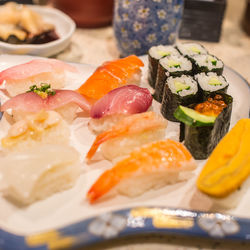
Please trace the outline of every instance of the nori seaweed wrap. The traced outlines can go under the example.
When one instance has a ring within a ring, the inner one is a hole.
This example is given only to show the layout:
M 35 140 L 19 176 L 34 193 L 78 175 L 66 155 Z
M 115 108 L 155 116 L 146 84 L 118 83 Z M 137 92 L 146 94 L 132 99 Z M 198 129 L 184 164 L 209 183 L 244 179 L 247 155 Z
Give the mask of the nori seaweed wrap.
M 172 55 L 180 55 L 177 49 L 176 49 L 172 46 L 166 46 L 161 45 L 157 46 L 154 46 L 149 49 L 148 54 L 148 61 L 149 65 L 148 72 L 148 81 L 150 86 L 154 88 L 155 88 L 155 84 L 156 80 L 158 65 L 160 59 L 167 56 Z
M 175 77 L 179 77 L 184 74 L 185 75 L 192 75 L 192 63 L 186 58 L 182 56 L 181 56 L 171 55 L 173 56 L 168 56 L 164 58 L 160 59 L 157 72 L 157 76 L 155 88 L 155 92 L 153 96 L 156 101 L 161 102 L 162 102 L 163 92 L 167 78 L 171 76 Z
M 192 109 L 191 113 L 189 113 L 190 109 L 188 108 L 188 112 L 184 110 L 186 107 L 179 106 L 174 114 L 177 119 L 185 123 L 184 138 L 184 144 L 196 160 L 197 159 L 204 159 L 208 158 L 212 151 L 227 132 L 229 128 L 230 124 L 231 115 L 233 98 L 229 95 L 223 93 L 219 95 L 214 93 L 213 93 L 208 97 L 217 100 L 220 95 L 226 106 L 219 114 L 217 117 L 212 116 L 204 115 Z M 181 131 L 180 139 L 183 139 L 183 131 Z M 195 107 L 195 104 L 190 106 Z M 197 115 L 193 113 L 198 113 L 198 117 Z
M 161 108 L 161 112 L 163 116 L 167 119 L 171 121 L 178 122 L 178 121 L 174 116 L 173 114 L 179 105 L 187 106 L 193 103 L 197 102 L 198 95 L 198 91 L 197 82 L 190 76 L 182 75 L 184 76 L 178 77 L 169 77 L 165 85 Z
M 183 43 L 181 44 L 177 44 L 176 48 L 180 53 L 182 55 L 186 57 L 197 55 L 208 54 L 207 50 L 201 45 L 197 43 Z
M 210 72 L 206 74 L 205 73 L 201 73 L 194 76 L 194 77 L 198 84 L 199 94 L 199 100 L 201 101 L 206 100 L 208 96 L 212 93 L 218 93 L 216 94 L 222 93 L 226 93 L 229 85 L 224 76 L 218 76 L 216 73 Z
M 187 56 L 187 57 L 193 64 L 193 73 L 196 74 L 204 72 L 206 73 L 211 72 L 217 73 L 215 74 L 220 75 L 223 73 L 224 65 L 222 61 L 213 55 L 208 54 L 206 55 L 201 55 Z

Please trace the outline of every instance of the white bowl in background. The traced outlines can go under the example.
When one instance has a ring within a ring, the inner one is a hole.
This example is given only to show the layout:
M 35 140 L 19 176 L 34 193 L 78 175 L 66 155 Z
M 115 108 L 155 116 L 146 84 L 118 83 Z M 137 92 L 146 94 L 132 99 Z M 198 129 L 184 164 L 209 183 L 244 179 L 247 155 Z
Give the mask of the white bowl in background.
M 66 48 L 69 44 L 72 36 L 75 30 L 76 26 L 73 20 L 68 16 L 59 10 L 51 7 L 37 6 L 33 5 L 29 5 L 30 8 L 36 12 L 41 15 L 46 22 L 51 23 L 55 25 L 55 30 L 59 37 L 57 40 L 50 42 L 42 44 L 12 44 L 0 41 L 0 53 L 5 54 L 13 54 L 24 55 L 24 54 L 40 56 L 47 57 L 54 55 L 60 52 Z

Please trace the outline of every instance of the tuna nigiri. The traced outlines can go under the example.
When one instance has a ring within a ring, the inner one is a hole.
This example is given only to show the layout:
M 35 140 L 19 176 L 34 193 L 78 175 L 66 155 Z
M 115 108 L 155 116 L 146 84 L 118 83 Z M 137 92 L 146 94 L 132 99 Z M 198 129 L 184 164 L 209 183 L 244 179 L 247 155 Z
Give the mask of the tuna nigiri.
M 145 88 L 141 88 L 135 85 L 125 85 L 127 86 L 120 87 L 111 91 L 96 102 L 92 107 L 90 113 L 91 119 L 89 123 L 89 127 L 93 132 L 98 133 L 102 132 L 108 129 L 117 122 L 125 116 L 137 113 L 146 112 L 152 103 L 152 96 L 149 91 L 149 90 Z
M 22 116 L 27 113 L 33 113 L 38 112 L 42 110 L 54 110 L 60 113 L 66 120 L 70 121 L 74 118 L 76 111 L 78 107 L 87 112 L 89 112 L 91 106 L 87 100 L 77 92 L 70 90 L 53 90 L 53 95 L 48 94 L 46 93 L 47 89 L 44 92 L 39 90 L 41 92 L 29 92 L 17 95 L 18 96 L 13 97 L 4 103 L 1 107 L 1 111 L 6 111 L 11 109 L 15 120 L 19 120 L 18 116 L 19 117 L 23 117 Z
M 32 85 L 39 85 L 42 83 L 46 83 L 50 84 L 54 88 L 61 88 L 65 86 L 65 72 L 77 73 L 78 72 L 75 67 L 61 61 L 54 59 L 36 59 L 26 63 L 17 65 L 9 68 L 1 72 L 0 73 L 0 85 L 5 82 L 5 86 L 10 96 L 14 96 L 18 94 L 23 93 Z
M 109 160 L 112 160 L 118 157 L 121 157 L 130 153 L 134 148 L 150 142 L 162 139 L 164 137 L 167 124 L 166 120 L 159 115 L 153 112 L 144 112 L 146 113 L 135 114 L 124 118 L 117 123 L 110 129 L 98 135 L 95 140 L 87 154 L 86 159 L 90 160 L 98 149 L 101 144 L 102 146 L 101 150 L 104 157 Z
M 116 164 L 113 168 L 104 172 L 97 180 L 88 191 L 87 196 L 88 200 L 92 203 L 113 189 L 124 195 L 131 196 L 137 196 L 152 188 L 159 187 L 166 184 L 174 183 L 180 180 L 179 174 L 184 171 L 188 171 L 192 170 L 196 167 L 196 163 L 187 149 L 181 143 L 168 139 L 168 140 L 151 143 L 133 151 L 128 158 L 124 159 Z
M 113 61 L 107 62 L 100 66 L 87 80 L 78 90 L 79 93 L 92 99 L 97 100 L 112 90 L 121 86 L 129 84 L 139 84 L 141 76 L 141 71 L 140 67 L 144 66 L 143 62 L 139 58 L 134 55 L 132 55 L 125 58 Z

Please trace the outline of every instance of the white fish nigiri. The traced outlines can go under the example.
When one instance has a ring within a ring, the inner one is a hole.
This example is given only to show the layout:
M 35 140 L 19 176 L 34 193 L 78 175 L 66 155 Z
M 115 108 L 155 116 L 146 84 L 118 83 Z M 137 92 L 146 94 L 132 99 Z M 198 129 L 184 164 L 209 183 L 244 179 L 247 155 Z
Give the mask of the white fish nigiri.
M 13 97 L 4 103 L 1 107 L 1 111 L 3 112 L 11 109 L 13 114 L 18 114 L 17 115 L 22 117 L 24 113 L 33 113 L 38 112 L 42 110 L 53 110 L 58 111 L 67 120 L 71 121 L 73 118 L 78 107 L 87 112 L 89 112 L 91 105 L 83 96 L 76 92 L 71 90 L 55 90 L 55 95 L 49 95 L 45 98 L 43 98 L 39 95 L 33 92 L 24 93 Z M 14 117 L 15 120 L 19 120 L 20 118 Z
M 128 115 L 145 112 L 148 110 L 152 103 L 152 96 L 148 89 L 144 88 L 134 85 L 127 85 L 119 88 L 114 89 L 97 101 L 92 107 L 90 113 L 91 119 L 89 123 L 90 130 L 97 134 L 106 130 L 110 128 L 117 122 L 121 119 Z
M 40 145 L 29 149 L 25 149 L 19 152 L 13 152 L 0 157 L 0 189 L 3 193 L 4 196 L 21 204 L 27 205 L 37 200 L 43 199 L 55 193 L 72 187 L 79 176 L 81 172 L 81 166 L 79 158 L 79 154 L 73 147 L 62 145 Z
M 5 82 L 6 89 L 10 96 L 14 96 L 18 94 L 26 92 L 30 86 L 35 85 L 39 85 L 42 83 L 46 83 L 50 84 L 52 88 L 61 88 L 65 86 L 65 72 L 77 73 L 78 72 L 75 67 L 61 61 L 54 59 L 36 59 L 26 63 L 17 65 L 6 69 L 0 72 L 0 85 Z

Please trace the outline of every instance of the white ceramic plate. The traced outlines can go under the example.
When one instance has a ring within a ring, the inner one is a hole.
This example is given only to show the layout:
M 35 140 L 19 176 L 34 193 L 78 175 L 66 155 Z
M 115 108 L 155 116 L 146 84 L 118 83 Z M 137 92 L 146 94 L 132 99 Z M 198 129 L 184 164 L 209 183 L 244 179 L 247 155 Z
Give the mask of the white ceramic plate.
M 109 161 L 101 160 L 89 165 L 84 162 L 84 158 L 93 141 L 95 136 L 90 133 L 87 127 L 88 118 L 78 117 L 71 126 L 72 134 L 72 143 L 81 154 L 83 162 L 83 172 L 76 184 L 73 188 L 53 195 L 44 200 L 36 202 L 29 206 L 24 208 L 17 207 L 2 197 L 0 197 L 0 228 L 9 232 L 27 235 L 45 230 L 49 230 L 71 224 L 87 218 L 118 209 L 129 208 L 137 206 L 159 206 L 177 208 L 182 208 L 196 210 L 209 211 L 209 201 L 196 195 L 195 181 L 200 170 L 205 161 L 198 161 L 198 167 L 193 176 L 186 182 L 182 182 L 166 186 L 157 190 L 151 190 L 140 196 L 135 198 L 130 198 L 119 195 L 109 199 L 101 200 L 94 205 L 90 205 L 85 198 L 87 191 L 100 174 L 113 165 Z M 248 117 L 249 104 L 249 88 L 246 81 L 232 69 L 225 67 L 224 74 L 230 84 L 228 91 L 234 98 L 231 125 L 233 126 L 239 119 Z M 236 207 L 230 210 L 222 211 L 242 217 L 249 217 L 250 205 L 250 190 L 248 190 Z M 0 70 L 16 64 L 22 63 L 34 58 L 27 56 L 12 56 L 4 55 L 0 57 Z M 78 80 L 79 84 L 83 81 L 95 70 L 95 66 L 76 64 L 81 73 Z M 169 121 L 167 131 L 167 137 L 178 139 L 178 125 Z M 143 70 L 143 85 L 146 86 L 147 64 Z M 3 121 L 0 121 L 0 139 L 6 132 L 1 125 Z M 159 113 L 159 105 L 155 102 L 152 108 Z M 76 89 L 77 85 L 69 85 L 69 89 Z M 0 97 L 3 101 L 3 95 L 0 91 Z
M 24 54 L 47 57 L 54 55 L 60 52 L 66 48 L 69 44 L 72 36 L 75 30 L 75 24 L 73 20 L 68 16 L 62 12 L 54 8 L 39 6 L 30 5 L 28 6 L 42 16 L 44 20 L 55 25 L 55 29 L 58 35 L 59 35 L 59 39 L 48 43 L 42 44 L 29 44 L 19 45 L 11 44 L 3 42 L 0 42 L 0 53 L 5 54 L 13 54 L 24 55 Z

